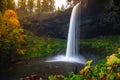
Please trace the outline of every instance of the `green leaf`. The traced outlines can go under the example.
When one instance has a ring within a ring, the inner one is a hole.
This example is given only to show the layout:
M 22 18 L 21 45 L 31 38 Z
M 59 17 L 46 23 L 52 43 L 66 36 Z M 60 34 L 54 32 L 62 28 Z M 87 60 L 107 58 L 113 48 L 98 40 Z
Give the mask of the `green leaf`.
M 108 70 L 112 69 L 112 67 L 108 66 L 110 67 L 107 67 Z
M 74 73 L 72 72 L 69 73 L 69 78 L 73 77 L 74 75 Z
M 52 75 L 51 75 L 47 78 L 50 80 L 57 80 L 55 79 L 57 78 Z
M 118 54 L 120 54 L 120 48 L 118 48 Z
M 74 75 L 72 79 L 73 80 L 82 80 L 83 79 L 81 75 Z
M 120 67 L 117 67 L 117 71 L 120 72 Z
M 109 76 L 110 80 L 113 80 L 114 79 L 114 75 L 111 75 Z
M 85 71 L 90 68 L 93 61 L 94 60 L 90 60 L 86 62 L 86 65 L 83 70 Z
M 107 64 L 110 65 L 114 65 L 112 64 L 118 63 L 119 65 L 120 61 L 120 60 L 117 56 L 116 58 L 117 54 L 112 54 L 112 55 L 107 57 Z
M 90 60 L 86 62 L 86 65 L 88 65 L 92 64 L 93 60 Z
M 114 80 L 116 78 L 117 74 L 116 73 L 112 73 L 108 75 L 108 77 L 110 80 Z

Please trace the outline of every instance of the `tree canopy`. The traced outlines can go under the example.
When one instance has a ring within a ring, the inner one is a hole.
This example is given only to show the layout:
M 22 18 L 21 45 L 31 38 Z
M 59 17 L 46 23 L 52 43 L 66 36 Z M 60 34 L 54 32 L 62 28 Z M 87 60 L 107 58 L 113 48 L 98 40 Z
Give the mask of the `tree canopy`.
M 23 33 L 24 31 L 22 27 L 20 25 L 19 21 L 17 17 L 16 12 L 15 12 L 12 10 L 6 10 L 4 14 L 2 15 L 0 15 L 0 54 L 1 52 L 0 57 L 0 59 L 2 59 L 6 57 L 5 55 L 7 55 L 8 59 L 9 57 L 11 61 L 13 59 L 15 58 L 15 54 L 16 56 L 19 52 L 19 54 L 24 54 L 23 46 L 21 45 L 26 41 L 24 40 L 25 36 Z

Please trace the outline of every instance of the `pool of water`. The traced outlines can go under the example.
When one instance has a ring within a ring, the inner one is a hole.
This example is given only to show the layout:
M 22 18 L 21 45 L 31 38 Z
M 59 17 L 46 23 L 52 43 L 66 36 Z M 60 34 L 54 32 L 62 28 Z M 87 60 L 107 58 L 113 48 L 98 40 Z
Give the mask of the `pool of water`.
M 45 62 L 44 58 L 43 60 L 39 59 L 35 59 L 33 60 L 18 62 L 15 64 L 13 64 L 8 67 L 2 69 L 1 72 L 1 78 L 0 80 L 20 80 L 18 79 L 23 78 L 30 75 L 36 74 L 44 79 L 47 79 L 48 75 L 54 74 L 53 75 L 57 74 L 61 74 L 66 75 L 70 72 L 74 72 L 78 71 L 79 72 L 82 67 L 83 69 L 84 65 L 77 63 L 60 62 Z
M 0 73 L 0 80 L 19 80 L 21 78 L 25 78 L 27 76 L 31 75 L 36 74 L 46 80 L 48 77 L 48 76 L 52 74 L 52 75 L 59 74 L 68 75 L 69 72 L 79 72 L 84 66 L 84 64 L 77 63 L 63 62 L 64 61 L 58 62 L 60 61 L 56 62 L 44 62 L 47 60 L 53 57 L 48 57 L 50 58 L 46 57 L 48 58 L 39 58 L 28 60 L 18 62 L 10 65 L 6 67 L 1 68 Z M 100 60 L 105 57 L 101 55 L 99 55 L 96 53 L 82 52 L 81 55 L 85 57 L 84 58 L 87 60 L 91 60 L 92 59 L 94 61 L 93 64 L 94 65 L 100 61 L 98 60 Z

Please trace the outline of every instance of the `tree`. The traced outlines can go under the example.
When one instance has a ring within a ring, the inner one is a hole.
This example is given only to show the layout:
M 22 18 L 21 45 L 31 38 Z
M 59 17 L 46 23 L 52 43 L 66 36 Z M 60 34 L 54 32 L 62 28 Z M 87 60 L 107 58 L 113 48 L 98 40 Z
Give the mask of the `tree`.
M 15 7 L 15 1 L 13 0 L 6 0 L 7 2 L 7 9 L 13 9 L 14 11 Z
M 50 12 L 54 11 L 55 7 L 55 5 L 54 7 L 55 3 L 54 0 L 43 0 L 42 5 L 42 11 L 45 12 Z
M 17 11 L 19 16 L 24 16 L 24 13 L 27 13 L 27 4 L 26 0 L 18 0 L 18 4 Z
M 25 13 L 26 9 L 26 0 L 19 0 L 18 3 L 18 8 L 20 11 L 24 11 Z
M 74 6 L 75 5 L 79 2 L 83 0 L 67 0 L 68 5 L 70 5 L 70 7 Z
M 61 10 L 64 11 L 65 10 L 65 6 L 63 5 L 62 4 Z
M 59 8 L 58 6 L 57 11 L 60 11 L 60 7 Z
M 36 11 L 37 13 L 41 13 L 42 6 L 41 2 L 42 4 L 41 0 L 37 0 L 37 2 L 36 9 L 37 7 Z
M 25 40 L 24 41 L 25 35 L 23 33 L 24 31 L 22 27 L 21 27 L 16 14 L 13 10 L 6 10 L 3 16 L 0 16 L 1 17 L 0 20 L 0 54 L 1 52 L 0 57 L 0 59 L 4 59 L 5 57 L 5 59 L 10 61 L 14 61 L 14 58 L 15 60 L 17 54 L 19 53 L 20 54 L 24 54 L 24 52 L 22 44 L 23 44 Z
M 2 13 L 6 10 L 7 6 L 6 8 L 7 2 L 6 0 L 0 0 L 0 12 Z
M 42 3 L 42 11 L 44 12 L 48 12 L 48 0 L 43 0 Z
M 49 11 L 54 11 L 55 9 L 55 1 L 53 0 L 49 0 Z
M 28 0 L 27 4 L 27 8 L 30 13 L 32 13 L 34 8 L 34 0 Z
M 15 1 L 13 0 L 0 0 L 0 12 L 4 13 L 5 10 L 10 9 L 15 9 Z

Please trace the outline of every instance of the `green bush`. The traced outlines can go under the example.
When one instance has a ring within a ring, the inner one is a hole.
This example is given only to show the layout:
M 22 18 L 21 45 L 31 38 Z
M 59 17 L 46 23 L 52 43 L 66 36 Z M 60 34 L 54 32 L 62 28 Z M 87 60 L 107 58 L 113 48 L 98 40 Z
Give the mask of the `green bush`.
M 105 37 L 97 38 L 89 39 L 85 39 L 80 41 L 80 46 L 86 49 L 90 49 L 93 50 L 91 49 L 98 50 L 102 53 L 110 54 L 114 52 L 118 47 L 120 47 L 119 43 L 120 45 L 120 36 L 103 36 Z
M 112 55 L 106 57 L 106 61 L 100 63 L 94 66 L 91 66 L 93 61 L 92 60 L 88 61 L 87 60 L 85 67 L 79 72 L 81 73 L 75 74 L 73 72 L 71 73 L 66 77 L 64 77 L 60 78 L 60 79 L 55 76 L 49 76 L 49 80 L 119 80 L 120 78 L 120 48 L 119 48 L 116 54 L 112 54 Z
M 21 27 L 15 11 L 13 10 L 6 10 L 4 14 L 0 14 L 0 64 L 5 64 L 3 63 L 9 64 L 7 63 L 15 61 L 18 57 L 20 55 L 24 54 L 24 49 L 23 45 L 25 41 L 24 38 L 25 40 L 25 34 L 22 33 L 24 33 L 24 29 Z
M 48 38 L 44 37 L 38 37 L 32 34 L 32 33 L 28 31 L 27 30 L 25 34 L 28 35 L 26 37 L 26 41 L 25 46 L 26 50 L 24 55 L 21 55 L 21 59 L 27 59 L 31 58 L 42 57 L 55 54 L 55 53 L 64 51 L 66 46 L 66 41 L 61 39 Z

